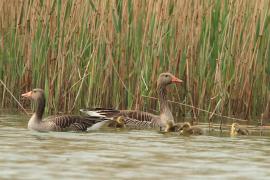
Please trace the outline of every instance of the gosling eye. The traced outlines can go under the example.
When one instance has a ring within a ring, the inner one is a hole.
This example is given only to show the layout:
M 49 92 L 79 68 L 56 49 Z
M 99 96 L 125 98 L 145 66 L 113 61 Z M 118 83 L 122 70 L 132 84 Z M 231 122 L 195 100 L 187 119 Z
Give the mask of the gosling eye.
M 36 93 L 36 90 L 32 91 L 35 93 Z
M 165 77 L 168 78 L 170 76 L 166 74 Z

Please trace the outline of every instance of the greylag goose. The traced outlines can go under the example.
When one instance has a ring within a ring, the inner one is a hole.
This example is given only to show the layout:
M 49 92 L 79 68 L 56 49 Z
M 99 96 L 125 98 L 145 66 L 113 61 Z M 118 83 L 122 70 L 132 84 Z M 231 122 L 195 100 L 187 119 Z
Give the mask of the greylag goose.
M 249 132 L 246 128 L 240 127 L 241 126 L 237 123 L 233 123 L 231 126 L 231 130 L 230 134 L 231 136 L 244 135 L 249 135 Z
M 90 116 L 103 117 L 110 117 L 108 118 L 121 116 L 125 117 L 129 117 L 129 118 L 138 120 L 143 121 L 160 121 L 160 116 L 156 115 L 146 112 L 135 110 L 118 110 L 110 108 L 94 108 L 90 109 L 80 109 L 81 112 Z
M 135 110 L 118 110 L 110 108 L 94 108 L 92 109 L 80 109 L 81 112 L 90 116 L 91 117 L 97 117 L 113 119 L 114 122 L 108 123 L 109 127 L 114 127 L 123 128 L 123 127 L 131 129 L 151 129 L 155 128 L 159 129 L 161 128 L 160 123 L 156 123 L 161 121 L 160 116 L 156 115 L 146 112 Z M 182 123 L 176 123 L 168 130 L 171 132 L 179 132 L 181 127 L 182 127 Z
M 21 96 L 35 101 L 37 104 L 36 110 L 30 119 L 28 123 L 28 129 L 39 131 L 86 131 L 88 127 L 90 127 L 94 124 L 100 122 L 101 122 L 106 119 L 105 118 L 95 117 L 86 117 L 74 115 L 68 115 L 54 116 L 48 117 L 43 120 L 42 119 L 45 107 L 45 101 L 46 103 L 44 92 L 42 89 L 32 89 L 34 90 L 28 92 L 24 94 Z
M 181 129 L 180 134 L 185 135 L 201 135 L 203 134 L 203 130 L 200 128 L 196 126 L 190 126 L 192 125 L 188 122 L 185 122 L 180 129 Z
M 134 110 L 120 110 L 110 109 L 98 108 L 90 110 L 84 109 L 79 110 L 84 113 L 89 115 L 90 117 L 94 116 L 98 117 L 98 116 L 102 117 L 111 118 L 120 117 L 117 122 L 120 122 L 120 127 L 125 127 L 135 129 L 158 128 L 163 129 L 165 132 L 179 130 L 179 124 L 175 124 L 174 119 L 169 107 L 166 97 L 167 91 L 166 87 L 173 83 L 179 83 L 184 82 L 170 73 L 161 73 L 157 81 L 158 95 L 160 106 L 160 116 L 155 115 L 147 112 L 138 111 Z

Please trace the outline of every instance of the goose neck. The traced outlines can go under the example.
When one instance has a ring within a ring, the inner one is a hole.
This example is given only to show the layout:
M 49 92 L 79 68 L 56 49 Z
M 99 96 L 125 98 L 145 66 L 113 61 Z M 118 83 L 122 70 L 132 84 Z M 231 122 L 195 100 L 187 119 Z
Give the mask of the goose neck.
M 163 113 L 170 112 L 170 110 L 167 100 L 166 95 L 167 97 L 167 91 L 165 87 L 160 86 L 158 89 L 159 89 L 158 93 L 160 105 L 160 112 Z
M 37 99 L 36 103 L 37 101 L 37 107 L 35 113 L 38 120 L 42 120 L 42 118 L 45 108 L 45 101 L 46 103 L 44 95 L 42 96 L 41 96 Z

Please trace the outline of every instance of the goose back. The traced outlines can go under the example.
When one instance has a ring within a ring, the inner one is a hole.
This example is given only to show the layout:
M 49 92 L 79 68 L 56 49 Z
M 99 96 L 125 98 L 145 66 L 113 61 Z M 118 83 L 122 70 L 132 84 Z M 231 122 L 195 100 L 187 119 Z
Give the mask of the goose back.
M 34 130 L 41 131 L 86 131 L 87 129 L 88 128 L 95 124 L 104 120 L 104 118 L 97 117 L 99 118 L 93 117 L 86 117 L 74 115 L 62 115 L 58 116 L 50 116 L 46 118 L 42 121 L 40 123 L 36 123 L 29 126 L 29 128 Z
M 82 109 L 79 111 L 87 115 L 92 116 L 108 117 L 109 118 L 113 117 L 117 117 L 121 116 L 130 118 L 135 120 L 142 121 L 148 121 L 150 122 L 155 121 L 159 121 L 160 119 L 160 117 L 156 115 L 146 112 L 135 110 L 118 110 L 110 108 L 95 108 L 91 109 Z
M 46 118 L 44 122 L 48 121 L 52 121 L 54 126 L 55 130 L 60 131 L 86 131 L 88 127 L 90 127 L 94 124 L 102 121 L 104 119 L 100 118 L 86 117 L 74 115 L 63 115 L 59 116 L 51 117 Z
M 110 108 L 94 108 L 92 109 L 81 109 L 80 111 L 85 114 L 91 117 L 95 116 L 97 117 L 110 118 L 111 120 L 116 119 L 120 117 L 122 122 L 111 123 L 109 126 L 112 127 L 123 127 L 131 129 L 146 129 L 153 128 L 157 129 L 161 127 L 160 118 L 159 116 L 146 112 L 134 110 L 118 110 Z

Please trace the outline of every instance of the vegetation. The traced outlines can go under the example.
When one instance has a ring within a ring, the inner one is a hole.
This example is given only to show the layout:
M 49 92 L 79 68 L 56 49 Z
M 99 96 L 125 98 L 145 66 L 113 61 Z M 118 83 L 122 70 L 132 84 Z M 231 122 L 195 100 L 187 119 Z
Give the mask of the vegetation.
M 185 81 L 182 85 L 171 88 L 170 100 L 187 104 L 220 114 L 244 118 L 258 117 L 265 107 L 269 87 L 270 71 L 270 0 L 247 0 L 229 1 L 205 0 L 201 1 L 193 0 L 104 0 L 100 1 L 96 0 L 1 0 L 0 8 L 0 78 L 18 99 L 21 93 L 36 87 L 44 88 L 48 99 L 49 112 L 72 111 L 77 112 L 78 108 L 98 106 L 141 109 L 149 111 L 158 109 L 157 101 L 143 96 L 157 97 L 155 91 L 157 75 L 168 70 Z M 0 85 L 0 107 L 17 107 L 17 104 L 2 85 Z M 205 115 L 204 113 L 188 107 L 174 104 L 173 110 L 175 114 Z

